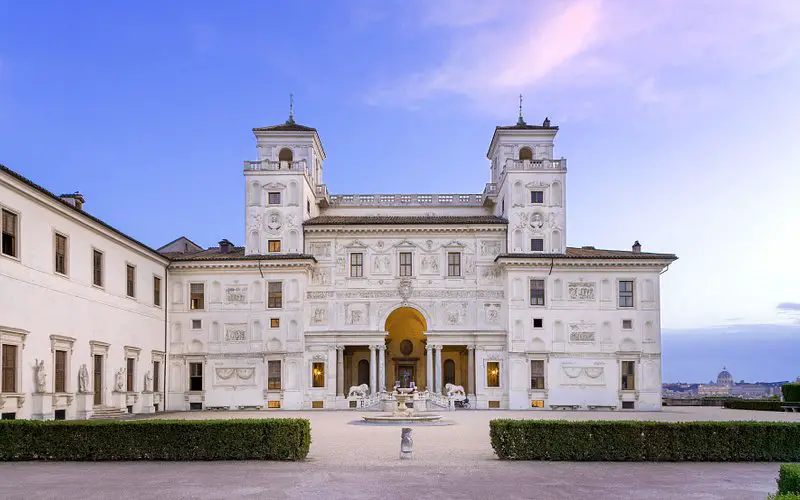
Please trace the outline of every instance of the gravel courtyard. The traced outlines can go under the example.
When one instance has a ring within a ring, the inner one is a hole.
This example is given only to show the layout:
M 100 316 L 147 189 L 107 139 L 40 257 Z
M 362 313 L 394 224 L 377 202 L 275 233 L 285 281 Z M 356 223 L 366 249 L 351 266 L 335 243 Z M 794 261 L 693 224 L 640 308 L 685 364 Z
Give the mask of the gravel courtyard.
M 155 463 L 151 462 L 95 463 L 0 463 L 0 498 L 106 499 L 111 498 L 191 498 L 340 499 L 405 499 L 412 497 L 447 499 L 488 498 L 507 499 L 639 499 L 697 498 L 702 499 L 762 499 L 775 490 L 778 464 L 762 463 L 585 463 L 501 462 L 495 458 L 489 443 L 488 422 L 494 418 L 566 419 L 574 420 L 623 419 L 670 421 L 712 420 L 763 420 L 800 422 L 800 413 L 755 412 L 714 408 L 681 408 L 667 408 L 660 413 L 459 411 L 443 413 L 454 425 L 414 427 L 414 460 L 399 461 L 400 427 L 354 425 L 362 413 L 325 411 L 309 412 L 209 412 L 164 414 L 156 418 L 210 419 L 235 418 L 302 417 L 312 421 L 312 446 L 306 463 L 246 462 Z

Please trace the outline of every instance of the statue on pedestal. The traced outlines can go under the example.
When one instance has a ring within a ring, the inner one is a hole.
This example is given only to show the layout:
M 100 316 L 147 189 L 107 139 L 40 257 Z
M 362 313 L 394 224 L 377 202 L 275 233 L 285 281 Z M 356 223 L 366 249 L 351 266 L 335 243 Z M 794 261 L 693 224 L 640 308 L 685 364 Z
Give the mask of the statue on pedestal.
M 144 380 L 144 390 L 145 392 L 149 392 L 153 391 L 153 386 L 152 388 L 153 380 L 153 376 L 150 370 L 145 373 Z
M 46 377 L 44 364 L 44 360 L 40 360 L 36 359 L 34 367 L 35 374 L 36 390 L 37 393 L 42 393 L 46 392 Z
M 88 370 L 86 364 L 82 364 L 79 370 L 78 377 L 78 393 L 87 393 L 88 375 Z
M 124 392 L 125 386 L 124 381 L 125 383 L 125 372 L 126 372 L 125 368 L 120 368 L 115 375 L 115 387 L 117 392 Z

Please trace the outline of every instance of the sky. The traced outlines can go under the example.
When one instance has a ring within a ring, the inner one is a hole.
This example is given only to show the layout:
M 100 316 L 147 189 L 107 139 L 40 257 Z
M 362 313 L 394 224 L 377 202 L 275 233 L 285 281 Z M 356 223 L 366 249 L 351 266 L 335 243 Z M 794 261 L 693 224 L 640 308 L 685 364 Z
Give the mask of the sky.
M 645 251 L 672 252 L 680 258 L 662 278 L 662 326 L 669 331 L 753 325 L 793 326 L 800 340 L 800 269 L 796 257 L 800 242 L 800 151 L 800 3 L 795 0 L 748 1 L 738 0 L 569 0 L 554 2 L 523 0 L 387 0 L 280 2 L 81 2 L 0 0 L 0 162 L 57 193 L 79 190 L 87 197 L 86 210 L 155 248 L 183 234 L 206 247 L 224 238 L 244 243 L 244 184 L 241 161 L 257 158 L 252 128 L 286 121 L 290 93 L 294 93 L 296 121 L 318 129 L 328 157 L 324 165 L 324 179 L 331 193 L 479 193 L 490 178 L 486 150 L 495 126 L 515 123 L 520 93 L 527 123 L 539 123 L 547 116 L 559 128 L 555 154 L 569 159 L 567 244 L 626 249 L 637 239 Z

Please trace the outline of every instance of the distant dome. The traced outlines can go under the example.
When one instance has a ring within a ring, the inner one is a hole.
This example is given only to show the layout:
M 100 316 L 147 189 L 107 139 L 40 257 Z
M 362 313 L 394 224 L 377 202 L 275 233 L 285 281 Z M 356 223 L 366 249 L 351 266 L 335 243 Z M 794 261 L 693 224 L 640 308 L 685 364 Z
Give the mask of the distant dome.
M 716 385 L 730 387 L 734 385 L 734 381 L 732 376 L 724 367 L 722 371 L 718 374 Z

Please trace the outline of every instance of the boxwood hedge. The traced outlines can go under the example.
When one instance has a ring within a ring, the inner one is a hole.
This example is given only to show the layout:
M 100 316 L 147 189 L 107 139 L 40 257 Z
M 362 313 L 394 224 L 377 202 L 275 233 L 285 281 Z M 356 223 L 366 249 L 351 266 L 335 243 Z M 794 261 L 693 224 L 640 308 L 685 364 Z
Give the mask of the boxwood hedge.
M 210 420 L 200 421 L 174 420 L 111 421 L 48 421 L 0 420 L 0 461 L 48 460 L 87 461 L 155 460 L 190 461 L 223 460 L 302 460 L 307 456 L 310 445 L 310 421 L 303 419 L 277 419 Z
M 783 385 L 782 386 L 782 392 L 784 401 L 789 402 L 800 402 L 800 383 L 788 383 Z
M 490 422 L 490 435 L 492 447 L 499 458 L 509 460 L 608 461 L 800 461 L 800 423 L 748 422 L 692 422 L 670 423 L 639 421 L 592 421 L 576 422 L 497 419 Z
M 800 464 L 782 464 L 780 468 L 778 482 L 778 493 L 782 494 L 793 493 L 800 495 Z M 795 444 L 800 445 L 800 442 Z
M 784 403 L 778 400 L 729 400 L 724 403 L 724 408 L 746 410 L 769 411 L 783 411 L 782 406 Z

